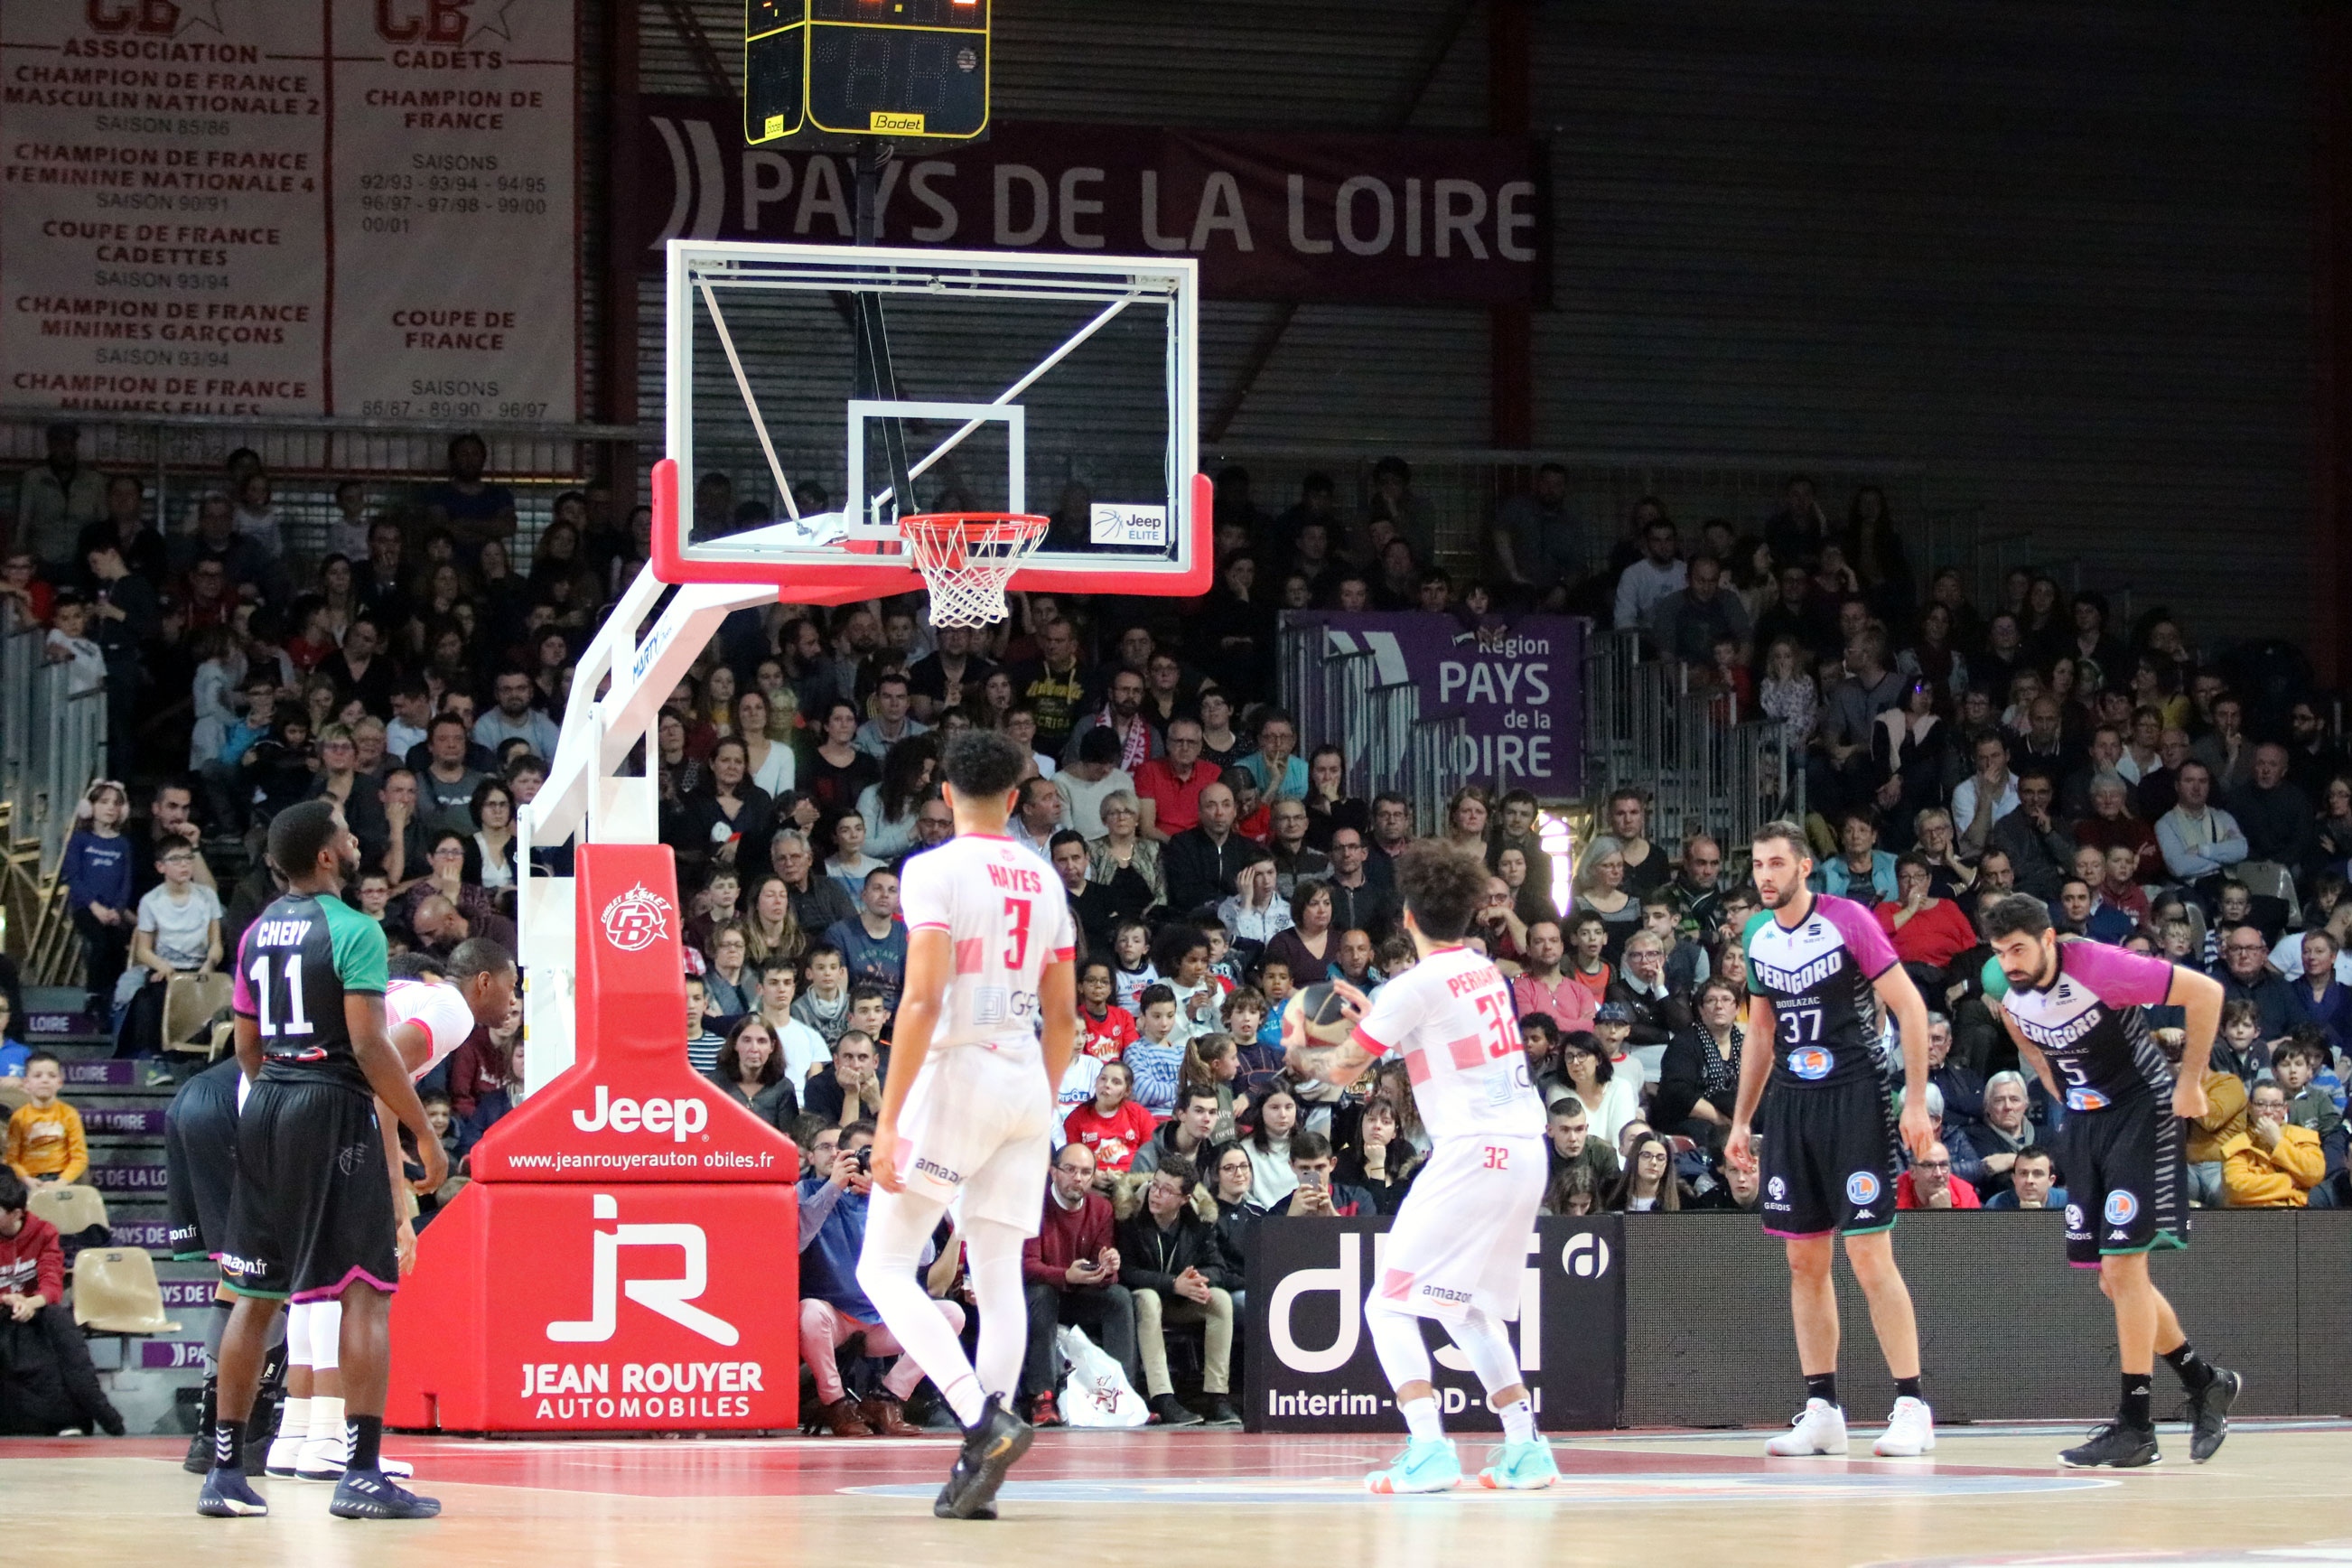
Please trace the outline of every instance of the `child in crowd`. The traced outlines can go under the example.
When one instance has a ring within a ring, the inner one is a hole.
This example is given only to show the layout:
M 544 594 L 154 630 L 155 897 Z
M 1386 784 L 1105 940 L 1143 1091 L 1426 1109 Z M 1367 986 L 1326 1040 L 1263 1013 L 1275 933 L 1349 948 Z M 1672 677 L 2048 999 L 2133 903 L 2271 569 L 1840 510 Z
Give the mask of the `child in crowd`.
M 1129 1010 L 1111 1000 L 1118 985 L 1114 964 L 1108 958 L 1093 957 L 1081 963 L 1077 982 L 1079 1039 L 1078 1053 L 1105 1061 L 1119 1060 L 1138 1035 L 1136 1021 Z
M 797 1088 L 832 1061 L 831 1050 L 822 1035 L 798 1016 L 795 1004 L 799 978 L 792 960 L 774 955 L 761 965 L 758 1012 L 774 1037 L 782 1059 L 784 1077 Z
M 156 863 L 164 879 L 139 901 L 132 947 L 132 963 L 116 989 L 116 1005 L 127 1007 L 117 1054 L 132 1057 L 152 1055 L 163 1048 L 162 1025 L 168 982 L 177 973 L 191 973 L 200 980 L 208 979 L 223 963 L 222 908 L 215 889 L 195 883 L 196 851 L 179 838 L 169 839 Z
M 1222 1014 L 1225 1034 L 1236 1043 L 1236 1075 L 1234 1093 L 1252 1107 L 1258 1103 L 1283 1067 L 1285 1055 L 1280 1037 L 1280 1021 L 1265 993 L 1255 986 L 1243 986 L 1226 998 Z M 1277 978 L 1286 984 L 1287 967 L 1278 960 L 1261 965 L 1260 979 L 1264 980 L 1268 968 L 1278 972 Z
M 1610 939 L 1607 925 L 1599 914 L 1586 910 L 1572 916 L 1568 930 L 1569 973 L 1592 994 L 1596 1005 L 1604 998 L 1614 978 L 1613 968 L 1602 959 Z
M 1242 983 L 1242 955 L 1232 947 L 1228 934 L 1221 921 L 1211 920 L 1202 922 L 1200 929 L 1208 944 L 1207 971 L 1209 978 L 1218 986 L 1221 995 L 1229 994 Z
M 121 784 L 109 780 L 92 782 L 76 809 L 77 824 L 68 841 L 58 877 L 67 889 L 71 919 L 84 944 L 85 972 L 93 1011 L 110 1008 L 114 988 L 125 967 L 136 917 L 133 905 L 131 845 L 120 829 L 128 813 L 128 798 Z
M 2270 1045 L 2262 1039 L 2259 1010 L 2253 1002 L 2237 998 L 2224 1003 L 2219 1038 L 2212 1051 L 2211 1068 L 2234 1073 L 2250 1086 L 2270 1073 Z
M 0 1089 L 21 1089 L 26 1066 L 30 1055 L 29 1049 L 16 1035 L 10 1002 L 5 991 L 0 991 Z
M 1130 919 L 1118 921 L 1113 928 L 1112 944 L 1116 963 L 1114 973 L 1116 1004 L 1133 1015 L 1142 991 L 1161 978 L 1150 961 L 1150 928 L 1142 921 Z
M 1232 1141 L 1236 1117 L 1245 1113 L 1250 1104 L 1246 1097 L 1237 1093 L 1235 1087 L 1240 1069 L 1239 1051 L 1233 1035 L 1219 1033 L 1196 1036 L 1188 1047 L 1177 1093 L 1180 1105 L 1196 1092 L 1213 1093 L 1219 1102 L 1218 1117 L 1211 1136 L 1214 1144 Z
M 1065 1121 L 1073 1110 L 1092 1100 L 1102 1071 L 1108 1064 L 1084 1049 L 1075 1050 L 1056 1093 L 1057 1115 Z M 1066 1131 L 1057 1125 L 1054 1145 L 1057 1150 L 1067 1142 Z
M 1613 1074 L 1631 1075 L 1631 1081 L 1638 1086 L 1643 1082 L 1643 1072 L 1640 1063 L 1630 1055 L 1627 1046 L 1633 1019 L 1631 1008 L 1622 1002 L 1603 1003 L 1597 1010 L 1591 1031 L 1603 1047 Z
M 2341 1159 L 2341 1151 L 2334 1146 L 2346 1121 L 2330 1090 L 2315 1081 L 2318 1067 L 2328 1057 L 2324 1033 L 2315 1026 L 2298 1025 L 2284 1040 L 2272 1047 L 2271 1068 L 2275 1082 L 2287 1098 L 2287 1123 L 2314 1131 L 2332 1159 Z
M 1138 1038 L 1129 1046 L 1123 1059 L 1133 1074 L 1133 1097 L 1157 1119 L 1172 1114 L 1185 1047 L 1178 1034 L 1179 1005 L 1175 992 L 1165 984 L 1154 984 L 1142 993 Z
M 808 988 L 793 1005 L 793 1016 L 810 1026 L 830 1049 L 837 1046 L 841 1036 L 850 1026 L 849 1015 L 850 998 L 845 961 L 839 950 L 829 945 L 815 946 L 806 956 Z
M 684 977 L 688 1000 L 687 1048 L 690 1064 L 697 1074 L 707 1074 L 716 1069 L 719 1055 L 724 1045 L 724 1037 L 711 1030 L 707 1012 L 708 1001 L 705 979 L 700 974 L 689 973 Z
M 360 875 L 355 891 L 355 903 L 360 911 L 379 925 L 384 924 L 392 893 L 392 884 L 388 874 L 379 868 L 368 868 Z
M 1122 1062 L 1101 1063 L 1091 1100 L 1070 1110 L 1064 1117 L 1063 1129 L 1066 1142 L 1085 1146 L 1094 1153 L 1097 1163 L 1097 1182 L 1105 1186 L 1129 1168 L 1135 1154 L 1152 1138 L 1157 1120 L 1131 1096 L 1135 1074 Z
M 822 870 L 848 894 L 854 905 L 862 901 L 866 878 L 875 869 L 887 868 L 887 863 L 864 852 L 868 826 L 857 811 L 845 812 L 835 826 L 835 851 L 825 862 Z
M 1685 931 L 1678 901 L 1673 893 L 1662 888 L 1644 896 L 1642 901 L 1642 928 L 1657 935 L 1664 953 L 1664 980 L 1670 992 L 1678 994 L 1689 993 L 1711 976 L 1708 956 L 1696 939 L 1696 928 L 1694 921 Z
M 73 589 L 59 592 L 53 606 L 51 627 L 44 643 L 47 662 L 69 664 L 68 691 L 74 695 L 102 689 L 106 673 L 104 655 L 99 644 L 88 637 L 90 605 Z
M 1197 927 L 1175 924 L 1163 932 L 1154 947 L 1153 963 L 1176 1005 L 1173 1042 L 1181 1048 L 1194 1034 L 1213 1031 L 1223 991 L 1208 976 L 1208 942 Z M 1168 1086 L 1172 1101 L 1161 1113 L 1172 1110 L 1173 1077 Z
M 80 1181 L 89 1167 L 82 1121 L 76 1110 L 59 1098 L 65 1079 L 60 1058 L 45 1049 L 28 1054 L 24 1072 L 24 1087 L 29 1100 L 15 1111 L 7 1123 L 5 1161 L 27 1184 L 72 1184 Z
M 695 910 L 686 924 L 686 944 L 689 950 L 709 954 L 717 927 L 740 918 L 738 910 L 741 881 L 735 865 L 717 862 L 708 871 L 703 889 L 695 900 Z

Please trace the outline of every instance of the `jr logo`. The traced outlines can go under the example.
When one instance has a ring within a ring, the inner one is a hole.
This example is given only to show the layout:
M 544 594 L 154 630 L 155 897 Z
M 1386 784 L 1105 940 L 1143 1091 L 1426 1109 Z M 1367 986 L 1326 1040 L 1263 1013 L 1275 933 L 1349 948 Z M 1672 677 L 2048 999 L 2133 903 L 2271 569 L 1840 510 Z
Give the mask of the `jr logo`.
M 614 1338 L 617 1323 L 617 1300 L 620 1294 L 723 1347 L 737 1345 L 741 1335 L 734 1325 L 691 1304 L 705 1289 L 708 1280 L 707 1238 L 700 1226 L 680 1224 L 620 1225 L 593 1232 L 591 1315 L 584 1321 L 551 1321 L 545 1328 L 548 1340 L 559 1342 L 603 1342 Z M 667 1278 L 620 1281 L 619 1254 L 622 1247 L 677 1247 L 683 1253 L 682 1268 Z M 618 1221 L 618 1202 L 613 1195 L 593 1194 L 591 1211 L 594 1221 Z

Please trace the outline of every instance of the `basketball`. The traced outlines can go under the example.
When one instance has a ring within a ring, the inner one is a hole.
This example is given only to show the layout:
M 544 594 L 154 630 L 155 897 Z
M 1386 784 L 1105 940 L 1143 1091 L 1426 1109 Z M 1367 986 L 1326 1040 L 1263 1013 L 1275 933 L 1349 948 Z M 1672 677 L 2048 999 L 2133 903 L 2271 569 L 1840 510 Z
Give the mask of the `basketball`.
M 1318 1045 L 1337 1045 L 1346 1041 L 1354 1028 L 1339 992 L 1328 982 L 1311 984 L 1296 993 L 1289 1005 L 1297 1014 L 1307 1037 Z

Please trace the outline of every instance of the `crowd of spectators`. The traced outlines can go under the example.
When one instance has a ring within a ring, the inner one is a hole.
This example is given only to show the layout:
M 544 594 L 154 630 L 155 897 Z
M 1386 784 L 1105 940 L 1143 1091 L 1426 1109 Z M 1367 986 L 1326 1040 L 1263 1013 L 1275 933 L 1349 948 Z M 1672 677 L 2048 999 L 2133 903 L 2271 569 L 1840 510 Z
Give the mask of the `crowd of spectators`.
M 1903 1173 L 1904 1207 L 2048 1207 L 2065 1202 L 2050 1135 L 2063 1119 L 1984 1007 L 1979 905 L 2017 889 L 2045 899 L 2065 934 L 2156 952 L 2221 976 L 2231 1007 L 2189 1151 L 2202 1203 L 2343 1203 L 2352 781 L 2318 700 L 2249 658 L 2201 657 L 2161 611 L 2115 626 L 2104 599 L 2021 571 L 1985 605 L 1953 570 L 1916 574 L 1881 492 L 1865 488 L 1835 523 L 1800 479 L 1771 517 L 1683 531 L 1657 500 L 1638 505 L 1602 565 L 1554 467 L 1499 510 L 1473 578 L 1434 564 L 1428 511 L 1391 459 L 1360 517 L 1319 477 L 1279 516 L 1259 511 L 1237 469 L 1219 478 L 1216 587 L 1198 602 L 1017 594 L 1003 625 L 934 632 L 915 599 L 738 611 L 663 703 L 646 745 L 688 909 L 686 1045 L 695 1068 L 803 1149 L 803 1341 L 828 1431 L 901 1432 L 912 1374 L 859 1366 L 892 1352 L 854 1276 L 871 1141 L 906 961 L 900 869 L 954 831 L 936 781 L 940 742 L 967 726 L 1004 731 L 1033 757 L 1010 830 L 1062 879 L 1080 936 L 1079 1037 L 1041 1231 L 1024 1264 L 1034 1332 L 1021 1390 L 1033 1418 L 1055 1422 L 1055 1325 L 1086 1329 L 1171 1425 L 1225 1418 L 1245 1266 L 1259 1220 L 1393 1212 L 1430 1150 L 1402 1066 L 1344 1091 L 1286 1072 L 1280 1012 L 1296 989 L 1340 975 L 1372 990 L 1415 962 L 1394 893 L 1393 857 L 1418 835 L 1475 847 L 1494 872 L 1474 938 L 1509 975 L 1553 1150 L 1548 1213 L 1753 1209 L 1755 1181 L 1721 1158 L 1746 1036 L 1744 849 L 1692 823 L 1656 823 L 1641 791 L 1611 795 L 1571 866 L 1548 851 L 1535 796 L 1466 778 L 1433 821 L 1401 795 L 1351 796 L 1347 735 L 1303 734 L 1273 689 L 1274 629 L 1284 607 L 1378 609 L 1476 620 L 1524 607 L 1582 612 L 1632 633 L 1738 707 L 1782 720 L 1804 784 L 1820 889 L 1870 904 L 1932 1005 L 1936 1150 Z M 515 508 L 470 437 L 451 443 L 448 475 L 403 501 L 350 483 L 322 559 L 290 552 L 257 458 L 232 455 L 223 487 L 159 530 L 135 478 L 89 474 L 66 434 L 24 483 L 1 598 L 107 685 L 118 751 L 87 798 L 66 871 L 96 994 L 120 1016 L 125 1054 L 152 1051 L 152 982 L 212 971 L 272 891 L 257 857 L 241 854 L 226 887 L 206 860 L 292 800 L 341 801 L 363 851 L 352 900 L 402 949 L 444 952 L 471 934 L 511 940 L 516 880 L 566 867 L 562 848 L 518 858 L 514 819 L 544 779 L 577 653 L 646 556 L 646 521 L 595 489 L 561 496 L 525 566 L 511 553 Z M 521 1044 L 513 1020 L 470 1041 L 430 1089 L 458 1153 L 512 1102 Z M 926 1288 L 963 1333 L 977 1331 L 953 1234 L 925 1266 Z M 1176 1397 L 1170 1347 L 1197 1376 L 1200 1411 Z

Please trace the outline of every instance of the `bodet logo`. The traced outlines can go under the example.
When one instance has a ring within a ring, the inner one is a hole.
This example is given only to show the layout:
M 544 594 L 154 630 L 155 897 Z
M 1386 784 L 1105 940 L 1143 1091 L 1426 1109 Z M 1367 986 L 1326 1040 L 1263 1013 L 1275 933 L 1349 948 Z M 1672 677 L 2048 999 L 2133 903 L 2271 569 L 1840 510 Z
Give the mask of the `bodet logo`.
M 758 1360 L 655 1359 L 645 1354 L 649 1339 L 657 1350 L 677 1342 L 634 1313 L 625 1320 L 621 1305 L 624 1299 L 715 1345 L 735 1348 L 742 1338 L 737 1325 L 695 1304 L 709 1285 L 709 1245 L 704 1228 L 690 1223 L 623 1224 L 616 1196 L 593 1194 L 588 1314 L 584 1319 L 549 1321 L 545 1339 L 562 1344 L 617 1344 L 619 1362 L 525 1363 L 520 1396 L 538 1402 L 538 1418 L 556 1421 L 582 1418 L 675 1421 L 749 1415 L 751 1394 L 763 1393 L 766 1370 Z

